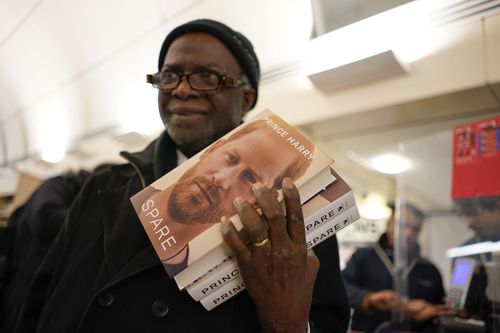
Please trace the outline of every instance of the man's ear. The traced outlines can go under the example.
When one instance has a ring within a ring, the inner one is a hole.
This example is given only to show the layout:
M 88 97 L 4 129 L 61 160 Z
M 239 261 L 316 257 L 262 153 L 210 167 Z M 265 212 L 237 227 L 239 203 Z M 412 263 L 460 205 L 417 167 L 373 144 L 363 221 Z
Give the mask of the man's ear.
M 243 115 L 244 115 L 253 108 L 254 103 L 257 95 L 255 90 L 251 87 L 245 87 L 243 90 L 243 101 L 242 99 L 243 106 L 242 104 Z
M 211 145 L 205 150 L 203 152 L 200 156 L 200 160 L 204 159 L 208 154 L 214 151 L 224 144 L 227 140 L 225 139 L 219 139 Z

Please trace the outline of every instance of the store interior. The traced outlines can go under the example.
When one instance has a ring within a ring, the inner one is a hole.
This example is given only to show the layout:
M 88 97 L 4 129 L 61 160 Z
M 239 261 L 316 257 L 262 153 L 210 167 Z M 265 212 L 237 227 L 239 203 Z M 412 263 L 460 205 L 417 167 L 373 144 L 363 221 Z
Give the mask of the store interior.
M 453 289 L 453 264 L 460 255 L 453 251 L 474 236 L 453 197 L 454 137 L 456 127 L 489 119 L 500 121 L 500 7 L 499 1 L 431 0 L 342 0 L 289 0 L 244 2 L 225 0 L 143 0 L 140 5 L 134 1 L 79 1 L 8 0 L 0 2 L 0 168 L 1 219 L 5 225 L 10 213 L 22 204 L 42 181 L 71 170 L 91 169 L 103 163 L 124 163 L 117 153 L 122 150 L 139 151 L 162 132 L 162 124 L 157 112 L 156 91 L 146 84 L 145 74 L 155 72 L 157 52 L 166 32 L 181 23 L 199 17 L 211 17 L 236 27 L 250 37 L 261 60 L 262 76 L 258 104 L 248 117 L 263 109 L 271 109 L 300 130 L 335 160 L 334 168 L 352 188 L 362 218 L 338 234 L 342 268 L 357 248 L 374 244 L 384 231 L 391 212 L 387 203 L 413 203 L 425 212 L 425 222 L 419 237 L 421 253 L 438 267 L 446 290 Z M 496 161 L 499 168 L 486 171 L 497 184 L 500 177 L 500 139 L 497 135 Z M 500 284 L 490 279 L 490 295 L 500 302 Z M 490 276 L 498 277 L 499 265 L 493 258 Z M 498 188 L 489 195 L 500 196 Z

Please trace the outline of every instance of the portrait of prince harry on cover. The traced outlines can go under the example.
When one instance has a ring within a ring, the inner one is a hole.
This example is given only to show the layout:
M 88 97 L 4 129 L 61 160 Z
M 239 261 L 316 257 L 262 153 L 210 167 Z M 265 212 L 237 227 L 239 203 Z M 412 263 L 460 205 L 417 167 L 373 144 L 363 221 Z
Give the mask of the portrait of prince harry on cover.
M 281 183 L 284 177 L 289 177 L 295 181 L 305 173 L 311 163 L 314 146 L 298 132 L 278 118 L 271 115 L 245 124 L 214 143 L 188 161 L 137 194 L 132 200 L 145 229 L 169 276 L 174 276 L 207 252 L 207 242 L 223 243 L 218 224 L 223 216 L 230 217 L 237 213 L 233 204 L 234 199 L 238 197 L 251 204 L 257 203 L 252 191 L 252 184 L 258 182 L 275 191 L 277 197 L 281 196 Z M 300 138 L 302 148 L 301 152 L 287 140 L 283 132 L 296 139 Z M 203 237 L 195 237 L 204 232 Z

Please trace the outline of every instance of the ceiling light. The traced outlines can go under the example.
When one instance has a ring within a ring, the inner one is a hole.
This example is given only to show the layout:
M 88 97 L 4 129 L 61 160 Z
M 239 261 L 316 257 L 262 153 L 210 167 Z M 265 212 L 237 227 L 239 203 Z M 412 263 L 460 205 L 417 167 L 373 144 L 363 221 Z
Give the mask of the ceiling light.
M 410 169 L 412 165 L 411 160 L 403 156 L 396 154 L 384 154 L 373 157 L 370 162 L 372 167 L 379 172 L 387 174 L 399 174 L 404 172 Z
M 370 220 L 379 220 L 386 219 L 390 216 L 391 212 L 390 208 L 386 205 L 386 197 L 379 193 L 371 192 L 363 199 L 361 201 L 359 205 L 359 210 L 361 217 Z

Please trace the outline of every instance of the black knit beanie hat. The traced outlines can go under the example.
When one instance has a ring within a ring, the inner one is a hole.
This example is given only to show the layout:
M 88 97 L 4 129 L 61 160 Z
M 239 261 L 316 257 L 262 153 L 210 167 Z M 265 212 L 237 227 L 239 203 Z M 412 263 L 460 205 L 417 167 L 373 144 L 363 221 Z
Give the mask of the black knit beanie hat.
M 235 57 L 255 90 L 257 95 L 260 77 L 260 65 L 256 54 L 250 41 L 242 34 L 232 29 L 226 25 L 220 22 L 208 19 L 197 19 L 178 26 L 167 35 L 162 45 L 158 61 L 158 70 L 161 71 L 166 55 L 171 44 L 176 38 L 184 34 L 195 32 L 202 32 L 210 34 L 222 41 L 228 48 Z M 257 96 L 252 106 L 253 107 L 257 100 Z

